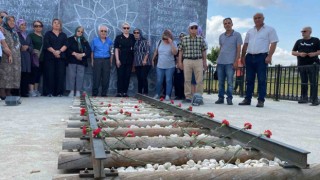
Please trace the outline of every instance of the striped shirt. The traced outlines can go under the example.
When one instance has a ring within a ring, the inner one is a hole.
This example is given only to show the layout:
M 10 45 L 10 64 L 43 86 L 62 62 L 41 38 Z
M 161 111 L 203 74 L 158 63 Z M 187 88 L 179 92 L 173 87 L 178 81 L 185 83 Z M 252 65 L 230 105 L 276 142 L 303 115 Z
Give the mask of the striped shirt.
M 201 59 L 202 57 L 202 52 L 207 50 L 207 46 L 204 40 L 201 36 L 197 36 L 194 38 L 193 38 L 189 35 L 184 37 L 179 45 L 179 50 L 182 50 L 183 52 L 183 59 Z

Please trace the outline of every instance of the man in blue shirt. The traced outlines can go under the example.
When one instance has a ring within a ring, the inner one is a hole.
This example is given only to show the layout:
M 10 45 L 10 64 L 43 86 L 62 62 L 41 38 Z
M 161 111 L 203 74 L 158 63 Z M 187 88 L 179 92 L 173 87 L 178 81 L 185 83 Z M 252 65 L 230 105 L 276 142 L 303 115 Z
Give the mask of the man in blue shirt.
M 237 61 L 240 57 L 241 46 L 242 44 L 242 39 L 240 33 L 237 32 L 232 29 L 233 24 L 231 18 L 224 18 L 223 23 L 224 27 L 227 31 L 220 35 L 219 40 L 220 47 L 220 51 L 217 62 L 217 71 L 218 75 L 219 87 L 218 95 L 219 99 L 214 103 L 217 104 L 223 104 L 224 102 L 225 86 L 225 78 L 227 78 L 227 92 L 226 90 L 227 98 L 227 104 L 229 105 L 233 105 L 232 100 L 233 83 L 234 69 L 236 69 L 237 65 Z
M 92 50 L 91 57 L 91 63 L 93 67 L 93 79 L 92 96 L 98 96 L 99 92 L 100 82 L 102 87 L 101 94 L 102 97 L 106 97 L 107 95 L 108 90 L 109 86 L 110 72 L 112 63 L 112 54 L 113 56 L 112 47 L 113 43 L 112 40 L 107 37 L 108 28 L 104 25 L 100 25 L 98 29 L 98 31 L 99 37 L 94 38 L 92 41 L 91 46 Z

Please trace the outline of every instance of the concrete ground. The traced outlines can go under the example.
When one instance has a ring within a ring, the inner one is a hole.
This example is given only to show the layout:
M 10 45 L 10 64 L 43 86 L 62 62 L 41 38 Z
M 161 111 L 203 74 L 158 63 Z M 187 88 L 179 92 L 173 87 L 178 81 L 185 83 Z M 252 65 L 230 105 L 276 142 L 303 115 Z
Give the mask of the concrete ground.
M 6 106 L 4 101 L 0 101 L 0 166 L 1 172 L 0 179 L 38 179 L 40 180 L 51 179 L 53 175 L 61 173 L 57 169 L 58 154 L 61 150 L 61 145 L 67 120 L 71 111 L 72 99 L 67 97 L 51 98 L 43 97 L 37 98 L 23 98 L 20 106 Z M 205 104 L 201 106 L 193 107 L 193 111 L 201 113 L 213 112 L 215 115 L 215 119 L 220 120 L 226 119 L 230 121 L 230 124 L 240 127 L 246 122 L 252 123 L 253 127 L 252 131 L 256 133 L 263 133 L 265 129 L 270 129 L 273 134 L 271 138 L 311 152 L 308 157 L 308 163 L 312 164 L 316 163 L 320 163 L 320 147 L 319 143 L 320 131 L 320 106 L 313 107 L 308 104 L 297 104 L 297 102 L 285 101 L 281 101 L 277 102 L 269 99 L 265 101 L 265 108 L 255 108 L 256 100 L 253 101 L 251 106 L 240 106 L 236 105 L 243 99 L 238 97 L 234 97 L 234 106 L 213 104 L 217 99 L 217 94 L 213 95 L 204 95 Z M 182 108 L 186 108 L 190 105 L 183 104 Z

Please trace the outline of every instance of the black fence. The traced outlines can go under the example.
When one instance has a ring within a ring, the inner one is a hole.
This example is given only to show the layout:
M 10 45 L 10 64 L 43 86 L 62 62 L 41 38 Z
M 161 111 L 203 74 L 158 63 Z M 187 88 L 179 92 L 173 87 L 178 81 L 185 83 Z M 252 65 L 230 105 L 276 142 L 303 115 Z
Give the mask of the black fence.
M 319 69 L 319 65 L 313 64 L 315 65 L 299 66 L 285 66 L 277 65 L 272 67 L 268 67 L 267 72 L 267 97 L 277 100 L 283 99 L 284 100 L 291 100 L 296 101 L 300 100 L 301 96 L 301 87 L 305 91 L 307 91 L 309 100 L 311 96 L 315 95 L 318 96 L 319 94 Z M 214 73 L 217 67 L 209 65 L 208 70 L 205 75 L 204 80 L 204 91 L 209 94 L 218 92 L 218 80 L 214 80 Z M 237 77 L 235 72 L 235 75 L 233 87 L 237 84 L 237 90 L 235 90 L 233 94 L 244 96 L 246 91 L 245 74 L 245 68 L 240 68 Z M 256 79 L 254 92 L 254 96 L 257 96 L 258 92 L 257 91 L 257 77 Z

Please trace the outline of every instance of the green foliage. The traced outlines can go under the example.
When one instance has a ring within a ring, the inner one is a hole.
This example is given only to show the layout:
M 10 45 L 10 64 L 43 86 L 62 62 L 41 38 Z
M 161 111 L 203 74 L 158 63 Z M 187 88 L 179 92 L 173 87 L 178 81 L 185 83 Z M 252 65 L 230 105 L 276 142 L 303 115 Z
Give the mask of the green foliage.
M 220 49 L 217 45 L 216 47 L 212 47 L 211 50 L 212 51 L 208 54 L 207 55 L 207 59 L 213 63 L 214 64 L 216 64 L 217 60 L 220 50 Z

